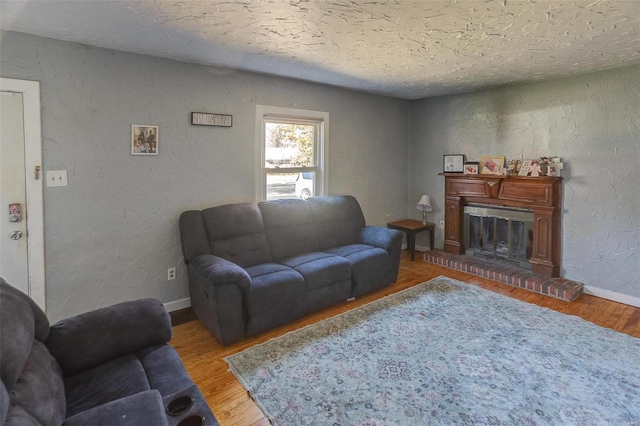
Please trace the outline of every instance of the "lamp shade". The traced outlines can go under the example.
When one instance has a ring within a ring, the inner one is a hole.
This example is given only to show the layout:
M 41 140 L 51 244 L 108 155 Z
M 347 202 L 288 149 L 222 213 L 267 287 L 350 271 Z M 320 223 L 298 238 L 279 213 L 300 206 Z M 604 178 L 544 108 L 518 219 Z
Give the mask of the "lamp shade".
M 417 210 L 425 212 L 429 212 L 432 211 L 432 205 L 431 207 L 430 197 L 426 195 L 422 195 L 419 201 L 416 206 Z

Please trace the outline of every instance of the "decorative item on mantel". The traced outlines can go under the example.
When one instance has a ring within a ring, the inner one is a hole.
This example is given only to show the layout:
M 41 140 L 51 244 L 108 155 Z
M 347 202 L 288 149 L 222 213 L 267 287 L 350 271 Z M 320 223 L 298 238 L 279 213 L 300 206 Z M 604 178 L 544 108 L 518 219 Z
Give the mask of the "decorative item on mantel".
M 419 201 L 416 206 L 417 210 L 422 211 L 422 217 L 423 215 L 422 224 L 426 226 L 426 213 L 432 211 L 432 207 L 430 201 L 430 197 L 426 195 L 422 195 Z
M 511 159 L 513 160 L 509 160 L 507 168 L 507 175 L 513 176 L 518 174 L 522 164 L 521 160 L 517 159 Z
M 558 176 L 558 178 L 561 174 L 561 171 L 564 167 L 564 163 L 562 162 L 562 158 L 556 157 L 552 157 L 549 161 L 548 165 L 547 166 L 547 171 L 546 175 L 549 176 Z
M 460 154 L 450 154 L 443 156 L 443 172 L 448 173 L 462 173 L 464 170 L 464 155 Z
M 480 174 L 502 175 L 503 173 L 502 169 L 503 169 L 505 158 L 504 156 L 482 156 L 480 167 L 481 165 Z
M 542 176 L 560 176 L 560 170 L 564 169 L 564 164 L 561 158 L 557 157 L 540 157 L 540 159 L 524 160 L 520 168 L 518 175 L 523 176 L 537 177 Z
M 478 174 L 479 170 L 479 162 L 475 161 L 469 161 L 464 163 L 464 173 L 467 174 Z

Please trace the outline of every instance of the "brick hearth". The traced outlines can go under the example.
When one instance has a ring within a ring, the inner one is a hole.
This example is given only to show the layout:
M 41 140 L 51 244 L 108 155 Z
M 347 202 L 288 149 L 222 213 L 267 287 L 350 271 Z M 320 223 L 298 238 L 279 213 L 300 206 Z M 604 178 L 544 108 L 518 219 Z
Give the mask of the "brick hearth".
M 424 253 L 424 259 L 429 262 L 497 281 L 567 301 L 573 301 L 583 293 L 583 283 L 561 278 L 551 278 L 528 271 L 524 269 L 486 260 L 469 256 L 449 254 L 441 250 L 432 250 Z

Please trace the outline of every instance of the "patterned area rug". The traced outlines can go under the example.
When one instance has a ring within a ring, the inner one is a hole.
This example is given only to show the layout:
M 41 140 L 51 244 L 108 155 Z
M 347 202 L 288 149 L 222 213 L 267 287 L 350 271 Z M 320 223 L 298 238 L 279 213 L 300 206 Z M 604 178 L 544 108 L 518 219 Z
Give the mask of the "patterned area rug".
M 276 425 L 533 425 L 640 425 L 640 340 L 560 313 L 516 300 L 444 277 L 440 277 L 372 303 L 285 335 L 226 358 L 231 370 L 250 393 L 267 417 Z

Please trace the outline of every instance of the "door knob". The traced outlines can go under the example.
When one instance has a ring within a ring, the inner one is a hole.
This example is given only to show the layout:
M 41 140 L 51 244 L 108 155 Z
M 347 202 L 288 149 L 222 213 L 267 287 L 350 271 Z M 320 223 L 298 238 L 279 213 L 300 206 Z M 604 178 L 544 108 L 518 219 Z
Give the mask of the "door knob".
M 22 236 L 22 232 L 20 231 L 14 231 L 10 234 L 10 238 L 13 240 L 19 240 Z

